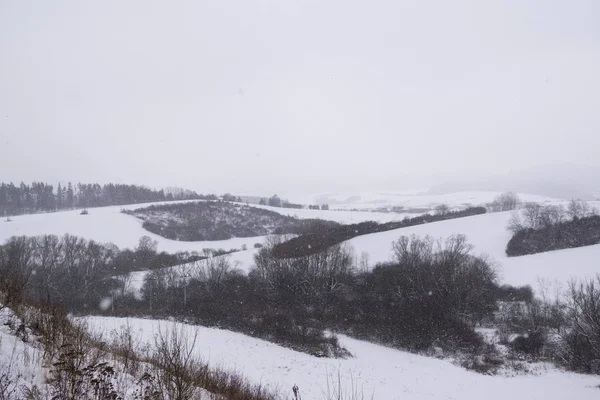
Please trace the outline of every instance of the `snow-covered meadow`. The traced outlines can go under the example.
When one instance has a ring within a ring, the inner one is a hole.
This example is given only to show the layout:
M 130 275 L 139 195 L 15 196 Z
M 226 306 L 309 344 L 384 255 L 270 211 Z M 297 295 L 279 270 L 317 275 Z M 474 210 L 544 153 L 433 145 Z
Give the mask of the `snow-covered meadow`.
M 520 399 L 534 400 L 597 399 L 600 394 L 600 377 L 560 371 L 549 365 L 538 365 L 534 374 L 515 376 L 488 376 L 465 370 L 448 361 L 413 354 L 354 339 L 341 335 L 339 342 L 353 354 L 353 358 L 343 359 L 320 358 L 294 351 L 269 342 L 226 330 L 179 324 L 187 334 L 190 341 L 197 332 L 195 354 L 213 366 L 219 366 L 242 373 L 253 382 L 263 384 L 282 393 L 282 399 L 292 398 L 291 387 L 296 383 L 304 400 L 326 399 L 327 388 L 337 385 L 339 377 L 343 391 L 348 394 L 353 391 L 364 393 L 364 399 L 405 400 L 439 399 L 476 400 L 484 399 L 493 400 Z M 128 323 L 140 345 L 154 343 L 154 337 L 159 330 L 168 331 L 175 322 L 132 318 L 87 317 L 90 329 L 107 337 L 114 331 L 118 331 Z
M 501 282 L 516 285 L 522 285 L 529 284 L 536 288 L 541 278 L 552 284 L 557 282 L 564 287 L 572 278 L 581 278 L 593 276 L 600 271 L 600 245 L 561 250 L 517 257 L 507 257 L 505 251 L 506 246 L 511 237 L 511 233 L 506 228 L 510 218 L 511 212 L 486 214 L 426 224 L 378 233 L 356 237 L 347 242 L 359 256 L 363 253 L 368 254 L 370 265 L 390 260 L 392 253 L 390 245 L 402 235 L 431 236 L 435 239 L 443 240 L 454 234 L 463 234 L 467 236 L 468 240 L 474 247 L 474 254 L 486 255 L 494 261 Z

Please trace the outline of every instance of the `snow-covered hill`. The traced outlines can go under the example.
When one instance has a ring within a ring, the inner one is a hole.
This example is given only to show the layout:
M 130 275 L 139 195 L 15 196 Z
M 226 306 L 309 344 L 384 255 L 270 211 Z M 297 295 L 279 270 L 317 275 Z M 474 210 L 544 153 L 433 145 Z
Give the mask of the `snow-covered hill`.
M 370 265 L 391 260 L 391 244 L 402 235 L 410 235 L 414 234 L 420 236 L 430 235 L 435 239 L 444 239 L 454 234 L 465 234 L 472 245 L 476 254 L 485 254 L 491 257 L 497 264 L 497 268 L 502 282 L 515 285 L 531 284 L 534 288 L 538 286 L 538 278 L 542 278 L 553 284 L 555 280 L 565 286 L 571 278 L 579 278 L 592 276 L 600 272 L 600 245 L 570 249 L 517 257 L 506 257 L 505 249 L 511 235 L 506 229 L 511 212 L 502 212 L 475 216 L 438 222 L 356 237 L 346 242 L 354 248 L 359 257 L 363 252 L 369 255 Z
M 488 376 L 468 371 L 449 362 L 417 355 L 342 336 L 339 341 L 353 354 L 354 358 L 344 359 L 320 358 L 297 352 L 268 342 L 225 330 L 187 325 L 183 326 L 189 338 L 198 332 L 195 353 L 210 364 L 241 372 L 252 381 L 280 389 L 285 399 L 291 398 L 291 387 L 295 384 L 299 387 L 303 399 L 322 399 L 327 392 L 328 385 L 332 387 L 337 385 L 339 375 L 343 392 L 348 393 L 354 390 L 363 393 L 365 399 L 402 400 L 440 399 L 485 400 L 525 399 L 532 400 L 597 399 L 600 393 L 598 376 L 582 375 L 560 371 L 549 365 L 538 365 L 537 374 L 512 377 L 500 376 Z M 107 335 L 128 322 L 141 344 L 151 343 L 160 326 L 163 331 L 174 322 L 143 319 L 129 319 L 101 317 L 87 317 L 90 329 Z

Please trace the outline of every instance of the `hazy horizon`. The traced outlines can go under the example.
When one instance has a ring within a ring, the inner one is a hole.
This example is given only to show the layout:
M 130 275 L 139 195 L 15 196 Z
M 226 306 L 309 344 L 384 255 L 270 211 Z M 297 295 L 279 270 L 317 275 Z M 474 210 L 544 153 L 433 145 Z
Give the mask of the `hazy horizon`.
M 268 1 L 247 2 L 69 1 L 0 1 L 0 181 L 64 181 L 137 183 L 154 187 L 177 186 L 204 192 L 257 194 L 359 190 L 406 190 L 456 182 L 473 182 L 548 165 L 579 165 L 600 168 L 600 74 L 600 3 L 593 1 L 558 2 L 512 1 L 491 4 L 474 1 L 440 2 Z

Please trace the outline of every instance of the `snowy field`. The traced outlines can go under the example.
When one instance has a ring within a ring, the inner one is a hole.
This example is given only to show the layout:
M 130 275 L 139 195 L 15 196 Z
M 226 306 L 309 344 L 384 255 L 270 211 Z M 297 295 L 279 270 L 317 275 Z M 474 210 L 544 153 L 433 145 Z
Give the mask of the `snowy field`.
M 150 237 L 158 242 L 158 250 L 173 253 L 179 251 L 201 251 L 205 248 L 222 249 L 238 249 L 245 245 L 251 249 L 255 243 L 262 243 L 265 237 L 233 238 L 228 240 L 187 242 L 163 238 L 144 229 L 140 220 L 132 216 L 120 212 L 124 209 L 130 210 L 148 206 L 154 204 L 166 204 L 164 203 L 147 203 L 130 205 L 93 208 L 88 209 L 89 215 L 80 215 L 80 210 L 65 211 L 50 213 L 14 216 L 10 222 L 0 219 L 0 243 L 14 235 L 20 235 L 33 236 L 47 234 L 63 235 L 67 233 L 104 243 L 112 242 L 121 248 L 133 248 L 138 244 L 139 238 L 145 235 Z M 287 215 L 295 215 L 299 218 L 318 218 L 345 223 L 352 223 L 370 220 L 385 222 L 396 219 L 403 219 L 405 214 L 365 212 L 335 211 L 319 210 L 300 210 L 266 207 L 260 207 Z
M 592 276 L 600 272 L 600 245 L 561 250 L 517 257 L 507 257 L 505 253 L 506 246 L 511 237 L 511 233 L 506 230 L 511 212 L 502 212 L 475 216 L 438 222 L 356 237 L 346 242 L 354 248 L 358 257 L 364 252 L 368 254 L 371 265 L 390 260 L 392 255 L 391 244 L 402 235 L 431 236 L 435 239 L 444 239 L 454 234 L 465 234 L 470 242 L 474 247 L 474 253 L 480 255 L 487 255 L 497 264 L 497 268 L 501 282 L 516 285 L 531 284 L 535 290 L 538 286 L 538 277 L 553 284 L 557 282 L 564 287 L 571 278 L 580 278 Z
M 292 201 L 304 204 L 328 203 L 332 209 L 374 209 L 382 207 L 390 207 L 421 208 L 432 209 L 441 204 L 445 204 L 451 207 L 477 206 L 492 202 L 502 192 L 490 191 L 466 191 L 444 194 L 430 194 L 425 190 L 396 192 L 391 191 L 379 192 L 323 193 L 319 194 L 291 196 Z M 522 193 L 518 193 L 519 198 L 525 202 L 532 202 L 550 204 L 565 201 L 542 196 Z
M 196 355 L 214 366 L 220 366 L 240 372 L 255 383 L 261 383 L 280 390 L 286 399 L 291 399 L 291 387 L 297 383 L 304 400 L 324 399 L 328 384 L 337 383 L 339 373 L 344 391 L 349 392 L 354 388 L 363 393 L 365 399 L 401 400 L 443 399 L 466 400 L 503 400 L 512 399 L 537 400 L 600 399 L 600 378 L 561 371 L 549 365 L 539 366 L 535 374 L 511 377 L 481 375 L 456 366 L 447 361 L 417 355 L 342 336 L 340 341 L 355 357 L 342 360 L 315 357 L 241 334 L 219 329 L 182 325 L 190 338 L 197 332 Z M 154 343 L 153 338 L 159 328 L 167 331 L 173 322 L 142 319 L 130 319 L 103 317 L 87 317 L 91 330 L 109 335 L 113 330 L 117 330 L 128 321 L 140 343 Z

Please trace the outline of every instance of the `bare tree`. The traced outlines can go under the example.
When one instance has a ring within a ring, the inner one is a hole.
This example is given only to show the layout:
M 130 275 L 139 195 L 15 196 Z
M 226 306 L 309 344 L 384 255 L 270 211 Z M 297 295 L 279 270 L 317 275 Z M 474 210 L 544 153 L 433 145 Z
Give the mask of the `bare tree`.
M 587 202 L 579 199 L 572 199 L 569 203 L 567 210 L 567 214 L 570 219 L 581 218 L 589 216 L 591 213 L 591 208 Z
M 440 204 L 435 207 L 435 212 L 438 216 L 439 215 L 443 216 L 448 214 L 450 210 L 449 206 L 445 204 Z
M 489 212 L 496 212 L 509 211 L 517 209 L 520 205 L 521 201 L 517 195 L 513 192 L 506 192 L 497 196 L 492 202 L 493 203 L 488 204 L 488 208 Z
M 565 358 L 572 368 L 594 373 L 600 373 L 600 274 L 594 279 L 581 282 L 571 282 L 569 288 L 567 300 L 567 307 L 569 315 L 569 320 L 572 324 L 570 334 L 566 336 L 566 351 Z
M 33 257 L 35 248 L 33 244 L 35 239 L 22 236 L 20 237 L 12 237 L 2 246 L 0 246 L 0 294 L 0 298 L 2 305 L 18 304 L 22 299 L 24 295 L 25 289 L 29 282 L 34 269 Z

